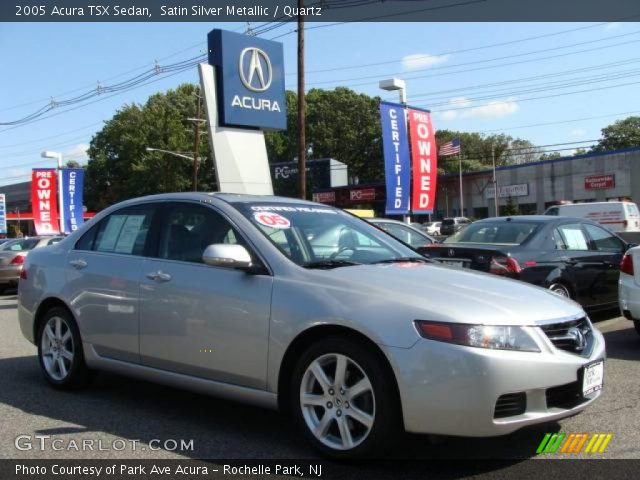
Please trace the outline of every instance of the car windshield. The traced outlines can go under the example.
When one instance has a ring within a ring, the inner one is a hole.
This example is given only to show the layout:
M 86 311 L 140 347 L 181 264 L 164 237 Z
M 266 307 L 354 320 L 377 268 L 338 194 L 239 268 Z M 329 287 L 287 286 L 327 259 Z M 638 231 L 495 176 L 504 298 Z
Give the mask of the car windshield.
M 368 264 L 398 260 L 416 259 L 425 260 L 420 255 L 363 220 L 335 208 L 301 204 L 266 202 L 238 202 L 233 205 L 239 211 L 250 221 L 286 256 L 298 265 L 311 268 L 329 268 L 359 264 Z
M 501 221 L 499 222 L 480 222 L 474 223 L 446 239 L 444 243 L 479 243 L 488 244 L 519 245 L 525 242 L 536 231 L 540 224 L 533 222 L 527 222 Z
M 19 239 L 17 240 L 13 240 L 5 243 L 0 246 L 0 251 L 25 251 L 33 249 L 39 241 L 38 239 Z

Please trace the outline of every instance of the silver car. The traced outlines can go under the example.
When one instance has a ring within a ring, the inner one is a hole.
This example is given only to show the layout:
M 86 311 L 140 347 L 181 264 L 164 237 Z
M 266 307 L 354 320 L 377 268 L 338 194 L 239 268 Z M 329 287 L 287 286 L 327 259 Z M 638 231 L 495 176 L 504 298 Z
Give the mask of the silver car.
M 0 245 L 0 294 L 6 289 L 17 286 L 19 278 L 21 274 L 25 258 L 31 250 L 59 242 L 64 237 L 33 237 L 16 239 L 12 239 Z
M 19 321 L 24 337 L 37 345 L 40 366 L 47 381 L 57 388 L 77 387 L 87 381 L 91 370 L 105 370 L 287 411 L 311 443 L 326 454 L 339 457 L 365 454 L 385 447 L 399 431 L 466 436 L 494 436 L 508 433 L 528 425 L 560 419 L 581 411 L 601 395 L 605 347 L 603 338 L 578 304 L 528 284 L 430 262 L 376 227 L 337 209 L 296 199 L 227 194 L 183 193 L 144 197 L 112 206 L 55 246 L 30 253 L 19 286 Z

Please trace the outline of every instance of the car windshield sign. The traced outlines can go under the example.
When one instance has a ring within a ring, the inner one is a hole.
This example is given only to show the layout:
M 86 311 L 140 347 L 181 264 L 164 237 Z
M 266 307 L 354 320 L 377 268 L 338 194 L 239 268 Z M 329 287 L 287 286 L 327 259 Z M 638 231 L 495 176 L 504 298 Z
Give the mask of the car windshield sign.
M 540 224 L 533 222 L 511 222 L 502 221 L 500 222 L 479 222 L 472 224 L 448 238 L 444 243 L 476 243 L 489 244 L 512 245 L 519 245 L 525 242 L 538 228 Z
M 309 268 L 336 268 L 364 264 L 370 264 L 409 258 L 422 258 L 411 249 L 362 220 L 337 209 L 306 204 L 280 203 L 246 203 L 241 202 L 233 204 L 244 216 L 286 256 L 298 265 Z

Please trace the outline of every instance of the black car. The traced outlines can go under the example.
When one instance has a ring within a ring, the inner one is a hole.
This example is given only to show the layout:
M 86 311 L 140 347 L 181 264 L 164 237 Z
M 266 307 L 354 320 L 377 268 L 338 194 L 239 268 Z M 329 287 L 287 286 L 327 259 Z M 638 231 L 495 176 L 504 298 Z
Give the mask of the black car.
M 623 254 L 631 246 L 612 232 L 589 220 L 566 217 L 534 216 L 513 216 L 486 219 L 475 222 L 447 239 L 442 243 L 418 249 L 423 255 L 446 264 L 469 268 L 525 281 L 551 290 L 558 294 L 572 298 L 590 309 L 607 308 L 615 305 L 617 301 L 619 267 Z

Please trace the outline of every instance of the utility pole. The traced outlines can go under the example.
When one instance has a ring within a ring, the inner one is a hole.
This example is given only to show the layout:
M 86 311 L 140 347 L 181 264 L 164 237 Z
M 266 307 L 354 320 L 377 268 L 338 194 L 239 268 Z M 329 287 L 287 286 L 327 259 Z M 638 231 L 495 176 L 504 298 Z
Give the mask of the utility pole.
M 492 157 L 493 173 L 494 195 L 495 216 L 497 217 L 499 216 L 498 203 L 498 198 L 499 194 L 498 191 L 498 187 L 496 173 L 495 149 L 495 148 L 493 144 L 492 145 Z
M 200 96 L 197 96 L 197 109 L 195 125 L 194 153 L 193 164 L 193 169 L 192 190 L 195 192 L 198 188 L 198 176 L 199 160 L 200 138 L 200 126 L 201 104 L 201 100 Z
M 298 73 L 298 164 L 299 186 L 300 198 L 306 199 L 306 139 L 305 130 L 306 126 L 305 117 L 305 87 L 304 52 L 304 18 L 302 14 L 298 14 L 298 27 L 297 31 L 298 37 L 297 65 Z M 298 6 L 300 12 L 304 11 L 304 0 L 298 0 Z

